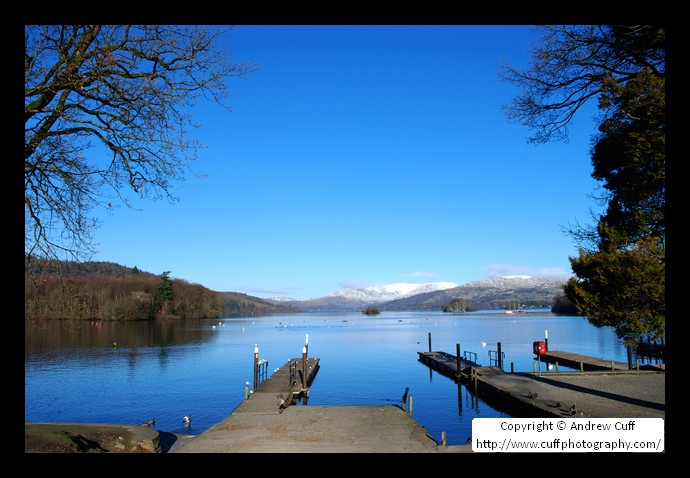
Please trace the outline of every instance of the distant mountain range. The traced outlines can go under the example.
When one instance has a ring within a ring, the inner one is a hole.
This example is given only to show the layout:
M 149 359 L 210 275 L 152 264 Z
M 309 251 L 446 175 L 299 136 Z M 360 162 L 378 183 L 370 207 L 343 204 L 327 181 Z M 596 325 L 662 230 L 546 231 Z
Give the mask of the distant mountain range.
M 555 297 L 563 295 L 562 291 L 567 279 L 543 279 L 520 275 L 471 282 L 461 285 L 450 282 L 439 282 L 419 284 L 398 283 L 361 288 L 343 289 L 318 298 L 302 301 L 277 297 L 261 298 L 237 292 L 218 292 L 223 301 L 226 313 L 250 313 L 344 311 L 360 311 L 369 306 L 375 306 L 380 310 L 442 310 L 454 299 L 464 299 L 469 306 L 479 309 L 495 309 L 545 307 L 552 307 Z M 95 277 L 103 275 L 154 274 L 108 262 L 95 262 L 77 263 L 68 261 L 59 264 L 63 277 Z M 56 265 L 45 261 L 33 261 L 26 269 L 26 274 L 51 274 L 57 272 Z
M 463 285 L 448 282 L 442 282 L 418 284 L 408 284 L 402 283 L 354 289 L 345 289 L 317 298 L 303 301 L 269 298 L 264 300 L 308 312 L 327 311 L 357 311 L 369 306 L 375 306 L 381 310 L 441 310 L 454 299 L 462 298 L 471 306 L 477 308 L 516 308 L 551 307 L 555 297 L 561 293 L 567 279 L 544 279 L 521 275 L 470 282 Z

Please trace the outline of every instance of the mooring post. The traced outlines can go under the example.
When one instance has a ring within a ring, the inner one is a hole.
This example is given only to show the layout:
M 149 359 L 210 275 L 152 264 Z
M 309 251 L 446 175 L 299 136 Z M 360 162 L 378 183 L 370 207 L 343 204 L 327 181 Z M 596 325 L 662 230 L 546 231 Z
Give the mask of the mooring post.
M 404 411 L 406 408 L 407 398 L 409 390 L 409 387 L 407 387 L 406 386 L 405 391 L 402 397 L 402 407 Z
M 548 330 L 545 330 L 545 351 L 549 352 L 548 351 Z
M 259 355 L 258 344 L 255 344 L 254 353 L 254 384 L 253 388 L 257 390 L 258 384 L 258 383 L 259 369 L 258 371 L 259 363 L 258 365 Z
M 412 406 L 413 398 L 411 395 L 409 398 L 408 412 L 411 416 L 412 412 Z
M 304 346 L 302 352 L 302 369 L 303 373 L 302 380 L 302 390 L 306 392 L 307 386 L 307 377 L 306 373 L 307 369 L 306 363 L 307 365 L 307 355 L 306 346 Z
M 249 396 L 249 384 L 248 380 L 245 384 L 245 389 L 244 396 L 245 400 L 247 400 Z
M 305 342 L 305 346 L 307 354 L 308 354 L 309 340 L 309 334 L 306 334 Z
M 442 438 L 441 443 L 442 441 L 442 446 L 447 446 L 446 436 L 446 432 L 444 431 L 443 430 L 441 436 Z
M 429 352 L 432 352 L 431 338 L 431 334 L 429 331 L 428 336 L 428 344 Z
M 501 350 L 501 342 L 497 342 L 498 363 L 498 366 L 502 371 L 503 367 Z
M 461 370 L 460 359 L 460 343 L 459 340 L 456 344 L 456 378 L 460 377 Z

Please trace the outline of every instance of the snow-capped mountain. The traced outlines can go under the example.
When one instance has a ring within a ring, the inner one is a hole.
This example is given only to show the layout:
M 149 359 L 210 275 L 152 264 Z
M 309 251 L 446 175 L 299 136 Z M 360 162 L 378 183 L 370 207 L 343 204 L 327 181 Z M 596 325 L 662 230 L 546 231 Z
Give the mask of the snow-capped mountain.
M 268 301 L 277 303 L 281 302 L 285 302 L 296 301 L 297 299 L 281 296 L 276 296 L 272 297 L 268 297 L 264 299 Z
M 364 288 L 350 288 L 337 291 L 322 297 L 322 299 L 339 298 L 370 303 L 377 303 L 395 300 L 427 292 L 431 292 L 458 287 L 459 284 L 448 282 L 437 282 L 433 283 L 416 284 L 406 283 L 397 283 L 385 285 L 377 285 Z
M 384 310 L 440 310 L 454 298 L 465 298 L 471 305 L 481 308 L 497 308 L 506 307 L 510 301 L 531 306 L 549 306 L 554 297 L 560 292 L 567 279 L 545 279 L 521 275 L 499 277 L 486 280 L 475 281 L 460 285 L 450 282 L 442 282 L 419 284 L 400 283 L 362 288 L 343 289 L 318 298 L 302 301 L 279 300 L 267 299 L 267 300 L 308 311 L 337 311 L 359 310 L 367 306 L 374 305 Z
M 475 308 L 505 308 L 517 303 L 521 307 L 549 307 L 556 296 L 562 292 L 563 287 L 568 280 L 564 278 L 536 278 L 524 275 L 498 277 L 486 280 L 475 281 L 453 288 L 426 294 L 421 294 L 381 304 L 380 307 L 386 310 L 440 310 L 453 299 L 458 298 L 466 299 Z
M 556 282 L 558 283 L 565 282 L 566 279 L 555 279 L 537 278 L 526 275 L 511 275 L 507 276 L 502 276 L 489 279 L 469 282 L 459 287 L 466 288 L 480 288 L 484 289 L 491 288 L 499 289 L 503 288 L 512 289 L 518 288 L 537 287 L 549 286 Z

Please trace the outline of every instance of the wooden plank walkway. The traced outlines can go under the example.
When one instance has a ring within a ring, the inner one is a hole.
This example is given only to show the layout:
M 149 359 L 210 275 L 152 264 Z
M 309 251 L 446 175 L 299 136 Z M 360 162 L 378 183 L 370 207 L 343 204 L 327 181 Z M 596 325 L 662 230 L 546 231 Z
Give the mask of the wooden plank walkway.
M 418 352 L 419 357 L 419 361 L 427 365 L 431 368 L 448 377 L 457 381 L 464 377 L 470 376 L 467 369 L 478 366 L 475 362 L 461 358 L 458 360 L 457 356 L 440 351 L 434 352 Z
M 490 405 L 515 417 L 573 417 L 570 405 L 577 404 L 577 416 L 609 418 L 622 417 L 634 417 L 665 418 L 665 373 L 658 369 L 629 370 L 626 364 L 615 362 L 611 371 L 611 361 L 562 352 L 551 352 L 551 358 L 562 360 L 565 356 L 576 364 L 583 363 L 590 372 L 573 371 L 564 373 L 548 372 L 543 373 L 507 372 L 498 367 L 475 365 L 469 368 L 464 368 L 457 374 L 457 356 L 443 352 L 418 352 L 420 361 L 442 374 L 458 382 L 462 382 L 474 395 L 483 399 Z
M 289 360 L 269 377 L 265 380 L 261 382 L 257 388 L 251 391 L 253 395 L 258 393 L 283 394 L 285 398 L 293 399 L 302 397 L 307 395 L 307 391 L 314 379 L 319 369 L 319 358 L 310 357 L 306 359 L 306 367 L 304 366 L 302 358 L 293 358 Z M 306 382 L 303 381 L 305 370 L 302 368 L 306 368 Z
M 550 351 L 540 356 L 540 361 L 546 363 L 582 371 L 618 371 L 629 370 L 628 364 L 623 362 L 615 361 L 562 351 Z M 420 361 L 435 370 L 452 379 L 465 378 L 469 377 L 468 368 L 481 366 L 474 362 L 461 358 L 459 371 L 457 356 L 441 351 L 434 352 L 418 352 Z M 639 369 L 665 371 L 664 364 L 653 365 L 645 364 Z
M 549 351 L 540 356 L 540 361 L 549 364 L 554 364 L 582 371 L 605 371 L 603 370 L 614 371 L 629 370 L 628 363 L 602 359 L 584 355 L 561 351 Z

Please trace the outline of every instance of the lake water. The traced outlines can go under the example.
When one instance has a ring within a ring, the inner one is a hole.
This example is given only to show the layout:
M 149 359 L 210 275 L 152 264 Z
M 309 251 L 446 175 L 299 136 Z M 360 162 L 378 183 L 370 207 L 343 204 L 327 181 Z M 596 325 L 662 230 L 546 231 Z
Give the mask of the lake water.
M 259 350 L 259 359 L 268 361 L 267 376 L 292 358 L 300 358 L 308 340 L 308 356 L 320 358 L 320 368 L 311 387 L 306 405 L 358 405 L 399 404 L 407 387 L 412 401 L 412 415 L 439 444 L 444 431 L 449 445 L 464 444 L 471 433 L 472 418 L 508 417 L 475 397 L 465 388 L 418 361 L 418 352 L 431 350 L 455 353 L 459 342 L 461 354 L 474 353 L 479 365 L 494 365 L 499 341 L 504 355 L 503 368 L 507 371 L 532 372 L 537 364 L 532 351 L 533 342 L 548 339 L 548 348 L 628 363 L 626 351 L 611 329 L 592 327 L 585 318 L 554 315 L 548 310 L 529 310 L 525 313 L 509 315 L 502 311 L 482 311 L 460 314 L 436 312 L 384 312 L 377 316 L 366 316 L 359 313 L 299 313 L 223 319 L 128 322 L 88 322 L 50 321 L 25 325 L 25 421 L 130 424 L 141 424 L 155 417 L 157 430 L 197 435 L 227 417 L 244 398 L 246 382 L 253 386 L 255 345 Z M 181 419 L 190 413 L 193 419 L 188 428 Z M 544 374 L 549 372 L 544 364 L 539 364 Z

